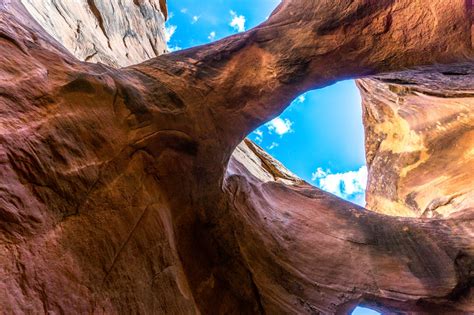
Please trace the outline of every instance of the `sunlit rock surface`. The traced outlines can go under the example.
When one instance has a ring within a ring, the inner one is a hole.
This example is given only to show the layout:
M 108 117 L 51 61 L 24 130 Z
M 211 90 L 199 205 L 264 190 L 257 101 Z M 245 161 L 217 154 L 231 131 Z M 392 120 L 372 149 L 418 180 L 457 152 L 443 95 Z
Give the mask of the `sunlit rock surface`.
M 382 72 L 422 63 L 456 60 L 470 54 L 470 11 L 466 11 L 465 1 L 380 1 L 368 7 L 365 1 L 340 2 L 285 0 L 263 26 L 220 42 L 160 57 L 120 70 L 115 66 L 138 63 L 145 55 L 132 53 L 141 46 L 101 51 L 102 64 L 80 62 L 88 57 L 73 40 L 77 25 L 61 26 L 60 46 L 32 18 L 17 0 L 0 1 L 0 305 L 6 314 L 64 313 L 73 314 L 346 314 L 361 302 L 386 312 L 418 314 L 471 314 L 474 310 L 472 269 L 474 265 L 473 214 L 468 208 L 448 218 L 398 218 L 370 212 L 306 184 L 247 140 L 234 152 L 235 147 L 253 127 L 272 118 L 303 90 L 352 75 L 366 75 L 369 68 Z M 109 8 L 100 11 L 104 24 L 114 25 Z M 43 12 L 45 2 L 33 1 L 28 9 Z M 417 29 L 416 36 L 406 36 L 407 24 Z M 163 27 L 161 12 L 155 11 L 158 28 Z M 119 59 L 130 48 L 133 58 Z M 100 25 L 90 24 L 91 29 L 100 34 Z M 393 46 L 393 37 L 406 43 Z M 437 45 L 449 36 L 448 46 Z M 373 57 L 367 54 L 380 44 Z M 66 6 L 71 2 L 54 1 Z M 130 6 L 147 2 L 133 1 Z M 393 53 L 397 58 L 385 61 Z
M 471 63 L 447 67 L 437 67 L 382 76 L 372 79 L 359 80 L 358 84 L 362 95 L 366 136 L 366 150 L 369 175 L 366 198 L 368 208 L 378 212 L 396 216 L 447 217 L 460 211 L 472 209 L 474 204 L 474 73 Z
M 55 0 L 20 0 L 44 29 L 62 44 L 79 59 L 91 62 L 98 62 L 117 67 L 138 63 L 166 52 L 166 47 L 164 27 L 164 22 L 167 16 L 166 0 L 70 0 L 65 1 Z

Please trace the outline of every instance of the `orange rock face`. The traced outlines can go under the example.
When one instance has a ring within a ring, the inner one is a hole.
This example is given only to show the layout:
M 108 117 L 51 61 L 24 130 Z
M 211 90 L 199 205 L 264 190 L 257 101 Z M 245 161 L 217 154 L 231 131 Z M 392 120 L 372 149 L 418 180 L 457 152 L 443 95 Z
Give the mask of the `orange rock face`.
M 369 75 L 418 66 L 472 60 L 471 9 L 464 0 L 444 1 L 385 0 L 381 1 L 283 1 L 265 23 L 250 31 L 207 45 L 154 58 L 133 66 L 119 69 L 109 65 L 136 63 L 130 59 L 100 65 L 80 61 L 45 32 L 18 0 L 0 1 L 0 304 L 4 313 L 127 314 L 345 314 L 361 302 L 390 313 L 468 314 L 474 312 L 473 279 L 474 262 L 473 213 L 466 203 L 456 213 L 445 217 L 399 218 L 365 210 L 311 186 L 295 177 L 248 140 L 235 149 L 253 128 L 277 115 L 301 92 L 326 85 L 339 79 Z M 366 103 L 367 112 L 384 111 L 379 121 L 365 124 L 389 141 L 382 147 L 416 152 L 421 142 L 429 155 L 426 161 L 440 161 L 432 142 L 443 139 L 443 134 L 422 134 L 415 125 L 427 117 L 408 117 L 401 108 L 395 113 L 409 122 L 392 119 L 394 105 L 383 97 L 399 96 L 402 83 L 390 94 L 378 80 L 361 82 L 367 97 L 372 94 L 384 104 Z M 415 165 L 416 155 L 409 163 L 397 162 L 386 170 L 400 168 L 411 182 L 397 191 L 395 204 L 405 207 L 404 191 L 413 187 L 419 190 L 415 200 L 420 208 L 435 194 L 422 190 L 412 172 L 431 172 L 430 182 L 438 180 L 432 168 Z M 452 103 L 452 98 L 426 122 L 442 118 L 453 124 L 455 142 L 468 146 L 457 121 L 449 113 L 461 114 L 462 104 Z M 69 49 L 75 45 L 65 28 L 59 37 Z M 372 169 L 383 171 L 377 164 L 378 152 L 368 150 Z M 419 133 L 420 141 L 402 138 L 408 128 Z M 444 186 L 451 192 L 462 180 L 448 167 L 455 184 Z M 415 113 L 427 103 L 417 100 Z M 368 137 L 368 149 L 378 137 Z M 105 48 L 103 58 L 113 58 Z M 424 95 L 415 93 L 410 102 Z M 397 185 L 398 177 L 386 185 Z
M 360 80 L 359 85 L 363 97 L 364 121 L 366 132 L 366 150 L 370 176 L 367 191 L 367 207 L 375 211 L 391 215 L 405 216 L 442 217 L 450 216 L 460 211 L 472 209 L 474 202 L 474 181 L 472 173 L 474 169 L 474 78 L 471 64 L 460 65 L 422 71 L 411 71 L 377 78 Z

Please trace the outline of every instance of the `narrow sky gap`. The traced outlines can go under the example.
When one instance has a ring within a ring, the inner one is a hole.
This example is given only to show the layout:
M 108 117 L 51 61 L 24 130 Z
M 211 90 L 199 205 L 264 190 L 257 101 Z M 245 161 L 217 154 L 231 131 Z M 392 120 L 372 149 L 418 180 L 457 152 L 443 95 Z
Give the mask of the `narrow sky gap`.
M 255 130 L 249 137 L 280 161 L 293 172 L 310 183 L 350 201 L 365 205 L 365 191 L 367 172 L 365 165 L 364 134 L 360 94 L 353 80 L 340 82 L 327 88 L 309 92 L 299 97 L 278 117 Z
M 380 313 L 376 311 L 371 309 L 358 306 L 359 307 L 356 307 L 352 313 L 352 315 L 379 315 Z
M 365 190 L 367 171 L 365 165 L 364 138 L 360 95 L 353 81 L 343 81 L 324 89 L 309 92 L 297 98 L 289 108 L 278 117 L 251 133 L 249 137 L 301 178 L 323 189 L 355 203 L 365 206 Z M 169 50 L 173 51 L 207 43 L 251 28 L 265 20 L 280 1 L 276 0 L 263 0 L 256 3 L 252 0 L 213 0 L 197 3 L 193 0 L 169 1 L 169 18 L 166 29 Z

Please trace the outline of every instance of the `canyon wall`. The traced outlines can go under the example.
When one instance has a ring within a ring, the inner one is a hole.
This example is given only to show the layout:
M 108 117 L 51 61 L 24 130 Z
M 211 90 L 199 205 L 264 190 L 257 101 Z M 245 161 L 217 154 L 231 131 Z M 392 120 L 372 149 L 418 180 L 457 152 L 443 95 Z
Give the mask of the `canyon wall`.
M 366 198 L 367 208 L 382 213 L 399 216 L 446 217 L 461 211 L 472 209 L 474 204 L 474 181 L 473 176 L 474 162 L 474 76 L 471 64 L 461 64 L 448 67 L 439 66 L 428 70 L 407 71 L 358 81 L 363 101 L 363 114 L 366 136 L 366 150 L 369 175 Z
M 473 282 L 474 258 L 474 213 L 466 207 L 447 218 L 396 218 L 366 210 L 302 182 L 249 140 L 238 146 L 251 129 L 279 114 L 298 94 L 346 78 L 392 71 L 420 65 L 460 62 L 472 59 L 470 7 L 463 1 L 376 1 L 324 1 L 284 0 L 263 25 L 244 33 L 208 45 L 160 56 L 121 70 L 115 67 L 146 59 L 146 53 L 117 42 L 121 49 L 110 54 L 106 47 L 90 59 L 101 63 L 80 62 L 69 50 L 85 61 L 88 55 L 73 41 L 75 22 L 55 36 L 68 50 L 47 34 L 18 0 L 0 2 L 0 303 L 6 313 L 167 314 L 347 314 L 360 302 L 389 313 L 415 314 L 438 313 L 468 314 L 474 312 Z M 383 97 L 384 77 L 360 82 L 367 96 Z M 366 140 L 370 149 L 372 139 L 397 139 L 392 133 L 401 122 L 390 120 L 395 129 L 380 127 Z M 384 104 L 364 104 L 375 115 L 379 109 L 393 115 L 393 104 L 386 100 Z M 95 19 L 90 28 L 98 33 L 101 24 L 88 0 L 83 13 Z M 103 22 L 113 25 L 111 12 L 95 3 Z M 45 2 L 32 1 L 28 10 L 42 12 Z M 152 16 L 163 18 L 163 5 L 154 7 Z M 136 31 L 139 43 L 147 43 L 147 33 Z M 405 199 L 401 189 L 395 202 L 402 205 Z M 457 186 L 463 179 L 450 170 Z M 107 44 L 106 35 L 97 39 L 97 44 Z M 384 174 L 374 161 L 369 167 Z M 368 156 L 378 160 L 376 151 L 368 151 Z M 448 66 L 450 73 L 463 66 Z M 153 2 L 133 1 L 130 6 Z M 405 81 L 399 79 L 394 94 Z M 396 162 L 393 167 L 404 168 L 403 162 Z M 380 148 L 395 146 L 393 140 Z M 455 102 L 456 111 L 465 107 Z M 158 30 L 164 25 L 157 19 Z
M 138 63 L 166 52 L 164 24 L 167 17 L 166 0 L 136 0 L 132 1 L 114 0 L 103 1 L 97 0 L 73 0 L 69 1 L 51 0 L 21 0 L 29 12 L 44 29 L 79 59 L 90 62 L 98 62 L 116 67 L 129 65 Z
M 429 77 L 424 71 L 412 71 L 379 78 L 360 80 L 359 84 L 363 101 L 367 159 L 370 172 L 366 196 L 368 209 L 382 213 L 399 216 L 443 216 L 459 210 L 467 209 L 472 204 L 474 191 L 469 172 L 474 166 L 471 151 L 473 105 L 469 94 L 472 88 L 469 64 L 452 69 L 431 69 Z M 109 3 L 91 0 L 87 1 L 22 0 L 27 9 L 45 29 L 80 60 L 103 63 L 115 67 L 121 67 L 141 62 L 166 52 L 164 21 L 167 15 L 166 2 L 155 0 L 124 2 L 115 0 Z M 240 150 L 252 155 L 252 150 L 246 150 L 244 142 Z M 439 163 L 448 164 L 447 169 L 438 167 Z M 270 164 L 264 160 L 259 165 Z

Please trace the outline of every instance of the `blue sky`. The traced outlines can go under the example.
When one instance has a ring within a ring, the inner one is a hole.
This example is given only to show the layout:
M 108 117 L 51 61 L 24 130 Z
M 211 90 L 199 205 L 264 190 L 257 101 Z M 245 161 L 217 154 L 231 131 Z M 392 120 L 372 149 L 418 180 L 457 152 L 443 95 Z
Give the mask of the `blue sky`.
M 296 99 L 289 108 L 278 117 L 252 132 L 249 137 L 300 177 L 319 187 L 346 199 L 363 205 L 366 177 L 364 142 L 364 134 L 359 93 L 353 81 L 343 81 L 327 88 L 308 92 Z M 267 18 L 280 1 L 276 0 L 209 0 L 205 1 L 187 0 L 168 0 L 170 16 L 166 26 L 169 50 L 173 51 L 207 43 L 252 28 Z M 375 315 L 380 313 L 369 309 L 358 307 L 353 311 L 353 315 Z
M 289 108 L 280 116 L 251 133 L 249 137 L 280 161 L 295 174 L 318 187 L 351 201 L 364 205 L 367 170 L 365 166 L 364 135 L 359 93 L 354 82 L 350 80 L 341 82 L 327 88 L 309 92 L 297 98 Z M 169 50 L 178 50 L 210 42 L 248 29 L 255 26 L 267 18 L 280 1 L 276 0 L 209 0 L 205 1 L 185 0 L 169 0 L 169 18 L 166 29 Z
M 374 310 L 366 308 L 361 307 L 357 307 L 352 313 L 352 315 L 380 315 L 380 313 Z

